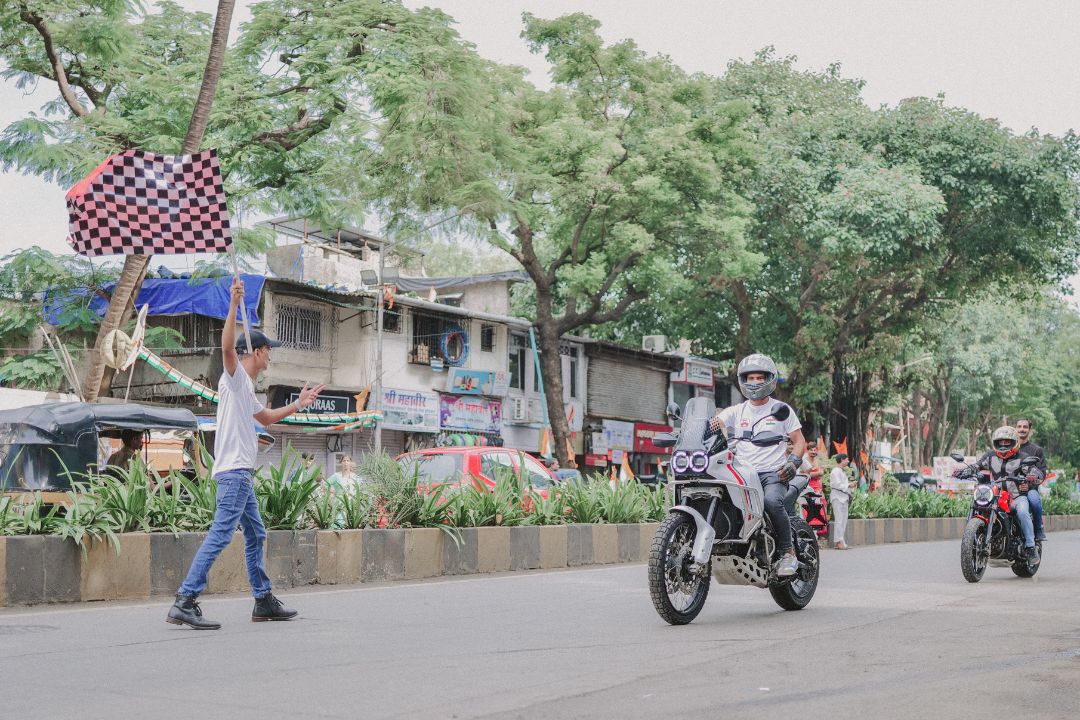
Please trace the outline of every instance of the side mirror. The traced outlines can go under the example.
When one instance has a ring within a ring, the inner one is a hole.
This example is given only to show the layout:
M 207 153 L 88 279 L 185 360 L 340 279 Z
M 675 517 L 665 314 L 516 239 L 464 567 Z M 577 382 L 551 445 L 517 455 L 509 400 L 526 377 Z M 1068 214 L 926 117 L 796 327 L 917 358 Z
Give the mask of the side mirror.
M 771 416 L 782 422 L 788 418 L 790 414 L 790 407 L 784 403 L 778 402 L 771 405 L 770 412 Z
M 953 460 L 960 463 L 963 463 L 965 459 L 963 455 L 957 452 L 953 452 L 948 456 Z
M 675 446 L 677 439 L 673 434 L 667 433 L 658 433 L 653 438 L 653 446 L 661 448 L 667 448 Z
M 669 402 L 666 409 L 666 413 L 667 417 L 673 420 L 681 420 L 682 415 L 679 406 L 674 402 Z

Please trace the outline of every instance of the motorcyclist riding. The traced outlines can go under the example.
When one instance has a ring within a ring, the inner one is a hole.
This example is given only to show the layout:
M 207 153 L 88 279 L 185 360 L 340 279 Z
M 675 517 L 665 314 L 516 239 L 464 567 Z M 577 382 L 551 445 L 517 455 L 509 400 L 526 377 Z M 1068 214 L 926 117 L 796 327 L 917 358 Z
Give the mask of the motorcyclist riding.
M 998 482 L 1004 478 L 1017 475 L 1021 470 L 1020 439 L 1016 429 L 1010 426 L 1001 426 L 994 431 L 991 438 L 992 449 L 988 451 L 976 461 L 975 467 L 981 470 L 989 470 L 994 481 Z M 1031 468 L 1026 478 L 1019 484 L 1012 479 L 1007 479 L 1006 484 L 1011 500 L 1011 507 L 1019 523 L 1024 542 L 1025 550 L 1028 560 L 1036 560 L 1038 555 L 1035 543 L 1035 535 L 1028 494 L 1033 479 L 1036 486 L 1042 479 L 1042 472 L 1036 468 Z M 954 471 L 954 475 L 962 474 L 963 468 Z
M 740 362 L 737 372 L 739 389 L 747 401 L 721 410 L 710 423 L 710 431 L 715 432 L 724 428 L 734 453 L 757 472 L 763 486 L 765 511 L 768 515 L 780 555 L 774 569 L 778 577 L 790 577 L 798 571 L 798 564 L 793 545 L 791 525 L 784 503 L 788 483 L 795 475 L 806 449 L 806 443 L 801 430 L 801 424 L 794 411 L 782 422 L 770 416 L 771 396 L 777 386 L 778 374 L 777 367 L 771 358 L 762 354 L 751 354 Z M 789 454 L 784 443 L 762 448 L 741 440 L 749 440 L 758 424 L 787 436 L 793 445 Z
M 1047 540 L 1044 528 L 1042 499 L 1038 488 L 1048 475 L 1048 470 L 1043 449 L 1030 440 L 1032 429 L 1031 422 L 1026 418 L 1022 418 L 1016 421 L 1016 429 L 1020 440 L 1019 455 L 1022 458 L 1033 456 L 1038 458 L 1039 462 L 1037 466 L 1028 472 L 1026 493 L 1031 510 L 1036 541 L 1043 541 Z M 1023 485 L 1020 490 L 1024 491 Z

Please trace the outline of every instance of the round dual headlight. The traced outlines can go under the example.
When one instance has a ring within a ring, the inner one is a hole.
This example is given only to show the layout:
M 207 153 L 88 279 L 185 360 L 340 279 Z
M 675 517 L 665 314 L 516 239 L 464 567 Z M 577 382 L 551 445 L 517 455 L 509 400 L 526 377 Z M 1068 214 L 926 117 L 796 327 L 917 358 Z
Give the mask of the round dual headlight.
M 671 462 L 671 468 L 676 474 L 697 473 L 703 473 L 708 469 L 709 463 L 709 459 L 707 453 L 702 450 L 690 451 L 680 450 L 673 454 Z
M 976 505 L 984 506 L 990 504 L 993 500 L 993 488 L 989 485 L 981 484 L 976 486 L 974 493 L 974 501 Z

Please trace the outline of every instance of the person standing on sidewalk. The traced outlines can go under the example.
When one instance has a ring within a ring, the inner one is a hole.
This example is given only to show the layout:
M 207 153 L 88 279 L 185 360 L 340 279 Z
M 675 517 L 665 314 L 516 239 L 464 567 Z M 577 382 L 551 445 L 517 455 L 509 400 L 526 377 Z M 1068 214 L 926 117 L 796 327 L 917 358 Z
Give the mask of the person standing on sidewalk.
M 845 454 L 841 453 L 835 456 L 836 465 L 830 473 L 830 502 L 832 506 L 833 516 L 834 548 L 839 549 L 849 549 L 844 540 L 848 517 L 849 505 L 852 492 L 852 484 L 848 474 L 849 457 Z
M 196 598 L 206 588 L 210 569 L 216 559 L 232 540 L 238 524 L 244 533 L 247 570 L 255 602 L 251 621 L 290 620 L 298 612 L 287 608 L 272 594 L 271 582 L 265 570 L 264 549 L 266 531 L 260 515 L 253 488 L 253 475 L 258 445 L 253 419 L 263 426 L 269 426 L 313 403 L 323 389 L 323 384 L 310 389 L 306 383 L 297 400 L 284 407 L 273 409 L 265 408 L 256 398 L 253 380 L 269 366 L 271 348 L 281 345 L 258 330 L 250 330 L 250 353 L 244 339 L 237 340 L 234 320 L 244 296 L 243 282 L 237 277 L 232 282 L 229 314 L 222 332 L 223 373 L 219 382 L 218 427 L 215 444 L 216 513 L 209 532 L 199 549 L 167 615 L 167 622 L 197 629 L 219 629 L 221 624 L 204 618 Z

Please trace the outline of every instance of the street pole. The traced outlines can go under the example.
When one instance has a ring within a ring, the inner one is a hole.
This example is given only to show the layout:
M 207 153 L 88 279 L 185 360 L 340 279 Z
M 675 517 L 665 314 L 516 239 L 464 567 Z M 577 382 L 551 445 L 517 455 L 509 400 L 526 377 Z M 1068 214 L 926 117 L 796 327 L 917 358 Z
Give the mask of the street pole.
M 379 414 L 375 422 L 375 428 L 374 449 L 377 454 L 382 450 L 382 420 L 381 416 L 382 386 L 383 334 L 383 317 L 385 254 L 386 246 L 385 241 L 379 244 L 379 285 L 376 292 L 377 312 L 377 338 L 376 367 L 374 385 L 374 395 L 375 403 L 374 408 Z

